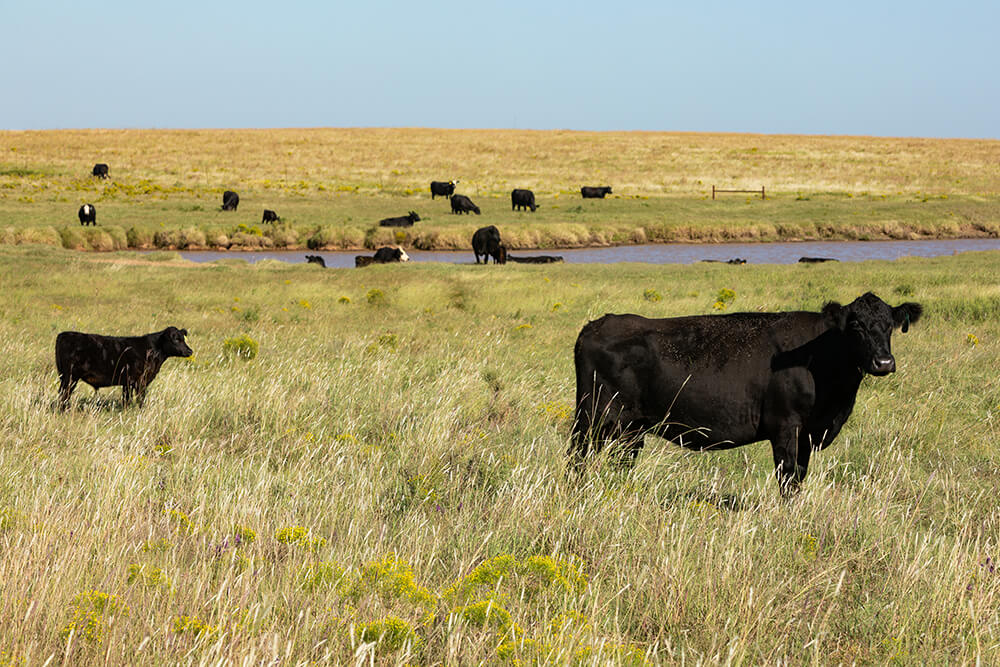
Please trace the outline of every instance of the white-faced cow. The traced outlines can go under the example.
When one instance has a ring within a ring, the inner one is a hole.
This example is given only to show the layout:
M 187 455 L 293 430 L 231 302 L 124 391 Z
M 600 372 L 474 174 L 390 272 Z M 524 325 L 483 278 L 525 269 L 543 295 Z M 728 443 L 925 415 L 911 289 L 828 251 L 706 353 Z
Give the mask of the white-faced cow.
M 236 211 L 239 204 L 239 195 L 233 191 L 226 190 L 223 194 L 223 198 L 222 211 Z
M 155 378 L 163 362 L 170 357 L 190 357 L 194 352 L 185 342 L 186 330 L 170 326 L 161 331 L 134 337 L 118 337 L 69 331 L 58 334 L 55 345 L 55 362 L 60 379 L 59 406 L 65 408 L 77 383 L 81 380 L 89 384 L 95 389 L 111 386 L 123 386 L 123 403 L 127 406 L 134 396 L 142 406 L 149 385 Z
M 78 217 L 81 225 L 84 226 L 91 225 L 96 226 L 96 208 L 87 202 L 78 209 Z
M 612 188 L 609 186 L 583 186 L 581 189 L 582 198 L 599 198 L 603 199 L 607 195 L 612 193 Z
M 472 212 L 478 215 L 481 214 L 480 208 L 474 204 L 470 198 L 464 195 L 453 195 L 451 198 L 451 208 L 453 214 L 459 214 Z
M 406 216 L 392 217 L 380 220 L 379 226 L 386 227 L 407 227 L 412 226 L 415 222 L 420 221 L 420 217 L 416 212 L 410 211 Z
M 274 210 L 264 209 L 262 219 L 262 224 L 267 223 L 277 223 L 280 219 Z
M 569 454 L 574 468 L 581 469 L 588 454 L 599 452 L 605 443 L 617 440 L 622 463 L 631 466 L 648 432 L 695 450 L 727 449 L 770 439 L 779 488 L 784 495 L 796 490 L 806 475 L 811 453 L 832 443 L 853 410 L 857 392 L 864 375 L 883 376 L 896 371 L 889 338 L 896 327 L 904 332 L 921 317 L 922 306 L 911 302 L 892 307 L 870 292 L 845 306 L 830 302 L 819 312 L 745 313 L 650 319 L 634 315 L 607 315 L 584 326 L 574 347 L 577 388 L 575 421 Z
M 442 196 L 449 198 L 454 194 L 455 186 L 459 183 L 458 179 L 446 182 L 432 181 L 430 184 L 430 188 L 432 196 L 432 200 L 437 196 Z
M 358 268 L 370 265 L 374 263 L 380 263 L 406 262 L 410 259 L 403 249 L 398 247 L 385 246 L 378 248 L 373 256 L 355 256 L 355 266 Z
M 530 209 L 533 213 L 537 209 L 533 192 L 526 189 L 514 189 L 511 193 L 511 198 L 512 210 Z
M 93 166 L 92 172 L 92 176 L 99 178 L 105 179 L 109 178 L 109 166 L 104 163 L 98 163 Z
M 477 264 L 480 263 L 480 256 L 483 256 L 483 264 L 488 264 L 492 255 L 495 264 L 505 264 L 507 260 L 507 248 L 502 244 L 499 230 L 494 225 L 477 229 L 472 238 L 472 245 Z

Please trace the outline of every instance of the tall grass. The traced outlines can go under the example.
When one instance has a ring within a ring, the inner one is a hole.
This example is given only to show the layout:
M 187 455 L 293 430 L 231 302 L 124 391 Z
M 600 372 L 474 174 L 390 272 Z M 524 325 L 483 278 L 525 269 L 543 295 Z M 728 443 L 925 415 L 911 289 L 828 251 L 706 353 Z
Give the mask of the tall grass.
M 239 663 L 530 664 L 997 662 L 1000 643 L 997 489 L 1000 386 L 996 376 L 999 254 L 830 266 L 378 266 L 362 272 L 270 263 L 197 265 L 175 260 L 139 262 L 125 253 L 95 256 L 33 246 L 0 249 L 0 442 L 0 628 L 0 657 L 13 664 Z M 573 396 L 572 344 L 583 322 L 609 311 L 668 316 L 710 312 L 724 289 L 729 310 L 817 308 L 828 298 L 846 301 L 871 288 L 889 301 L 916 300 L 926 307 L 926 318 L 893 341 L 899 372 L 863 382 L 855 412 L 835 444 L 817 456 L 801 493 L 788 503 L 779 499 L 766 443 L 702 456 L 650 437 L 634 472 L 598 460 L 580 482 L 563 475 Z M 78 389 L 69 412 L 57 411 L 52 342 L 61 329 L 134 334 L 170 325 L 187 327 L 194 358 L 169 360 L 150 389 L 145 407 L 122 409 L 118 391 Z M 256 356 L 227 354 L 226 342 L 244 336 L 258 344 Z

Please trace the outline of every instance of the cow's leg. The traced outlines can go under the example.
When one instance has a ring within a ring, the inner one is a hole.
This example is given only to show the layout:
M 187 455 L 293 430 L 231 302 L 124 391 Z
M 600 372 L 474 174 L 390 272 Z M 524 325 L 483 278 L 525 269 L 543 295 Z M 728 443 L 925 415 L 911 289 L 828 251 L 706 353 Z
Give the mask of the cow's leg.
M 131 383 L 125 382 L 122 386 L 122 391 L 123 407 L 128 407 L 132 400 L 135 388 Z
M 808 448 L 804 459 L 800 459 L 800 427 L 795 425 L 781 427 L 779 434 L 771 439 L 775 472 L 779 485 L 779 490 L 784 497 L 788 497 L 797 492 L 800 482 L 804 479 L 809 457 Z M 799 463 L 804 460 L 805 466 Z
M 78 380 L 73 379 L 69 373 L 60 375 L 59 405 L 61 410 L 64 410 L 68 407 L 70 396 L 74 390 Z

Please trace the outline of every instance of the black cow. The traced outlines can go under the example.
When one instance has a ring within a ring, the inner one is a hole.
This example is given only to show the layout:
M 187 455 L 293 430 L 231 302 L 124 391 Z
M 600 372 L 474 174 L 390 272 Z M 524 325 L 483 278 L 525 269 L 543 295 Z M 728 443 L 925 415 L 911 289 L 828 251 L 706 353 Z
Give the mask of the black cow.
M 583 186 L 581 189 L 581 194 L 583 198 L 599 198 L 603 199 L 607 195 L 612 193 L 612 188 L 609 186 L 602 186 L 598 187 L 590 186 Z
M 701 262 L 706 263 L 723 263 L 733 265 L 742 265 L 747 263 L 747 259 L 736 257 L 728 260 L 706 259 L 701 260 Z
M 532 191 L 524 189 L 514 189 L 511 193 L 512 210 L 530 209 L 533 213 L 536 211 L 537 207 L 535 203 L 534 193 Z
M 370 256 L 355 256 L 355 264 L 356 268 L 366 267 L 374 263 L 374 258 Z
M 322 256 L 306 255 L 305 258 L 307 263 L 316 264 L 324 268 L 326 267 L 324 258 Z
M 477 264 L 480 263 L 480 256 L 483 256 L 483 263 L 488 264 L 490 255 L 492 256 L 495 264 L 505 264 L 507 260 L 507 248 L 502 244 L 499 231 L 494 225 L 477 229 L 472 238 L 472 245 Z
M 451 198 L 451 208 L 453 214 L 457 214 L 473 212 L 478 215 L 482 214 L 479 207 L 474 204 L 469 197 L 462 195 L 453 195 Z
M 432 196 L 432 200 L 437 196 L 443 196 L 449 198 L 454 194 L 455 186 L 460 182 L 457 180 L 445 182 L 433 181 L 430 184 L 430 188 Z
M 557 263 L 563 262 L 564 260 L 562 256 L 547 256 L 543 255 L 531 256 L 518 256 L 518 257 L 507 255 L 506 260 L 515 263 L 540 264 Z
M 239 204 L 239 196 L 236 192 L 227 190 L 223 194 L 223 198 L 222 211 L 236 211 Z
M 415 222 L 421 220 L 417 212 L 411 211 L 405 216 L 393 217 L 380 220 L 379 226 L 386 227 L 405 227 L 412 226 Z
M 96 226 L 96 209 L 93 205 L 86 203 L 81 206 L 78 212 L 78 216 L 81 226 L 91 225 Z
M 59 402 L 61 408 L 67 408 L 70 396 L 79 380 L 83 380 L 95 389 L 110 386 L 123 386 L 123 403 L 127 406 L 135 395 L 140 406 L 144 403 L 146 389 L 155 378 L 163 362 L 170 357 L 189 357 L 194 353 L 184 340 L 186 330 L 170 326 L 161 331 L 142 336 L 130 337 L 107 336 L 69 331 L 58 334 L 55 346 L 56 366 L 60 379 Z
M 92 172 L 92 176 L 100 178 L 105 179 L 109 178 L 109 166 L 104 163 L 98 163 L 93 166 Z
M 275 211 L 266 209 L 264 209 L 262 219 L 262 223 L 274 223 L 280 220 Z
M 803 256 L 798 259 L 798 263 L 814 263 L 835 262 L 840 261 L 834 258 L 819 257 L 815 257 Z
M 570 454 L 575 469 L 581 469 L 592 446 L 596 454 L 608 440 L 619 440 L 622 464 L 631 465 L 643 444 L 643 435 L 650 432 L 695 450 L 726 449 L 770 439 L 778 482 L 783 495 L 795 490 L 806 475 L 811 452 L 831 445 L 854 408 L 857 390 L 865 374 L 883 376 L 896 370 L 890 342 L 893 329 L 900 326 L 904 332 L 921 317 L 921 305 L 909 302 L 893 308 L 869 292 L 846 306 L 830 302 L 820 312 L 744 313 L 653 319 L 632 315 L 607 315 L 584 326 L 574 347 L 577 384 L 576 411 Z

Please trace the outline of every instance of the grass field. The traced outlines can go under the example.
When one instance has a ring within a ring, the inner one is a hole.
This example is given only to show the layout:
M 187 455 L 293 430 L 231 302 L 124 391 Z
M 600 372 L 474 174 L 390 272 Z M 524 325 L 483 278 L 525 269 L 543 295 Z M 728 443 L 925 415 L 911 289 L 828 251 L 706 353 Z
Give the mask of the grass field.
M 818 266 L 629 265 L 377 266 L 360 272 L 265 261 L 194 265 L 163 254 L 142 261 L 127 253 L 90 254 L 37 245 L 0 246 L 0 547 L 0 664 L 579 664 L 995 664 L 1000 661 L 999 487 L 1000 387 L 996 362 L 1000 340 L 1000 253 Z M 829 298 L 846 302 L 871 289 L 890 302 L 919 301 L 927 309 L 921 322 L 893 339 L 898 373 L 864 380 L 853 415 L 835 444 L 816 456 L 800 495 L 780 501 L 767 444 L 699 455 L 651 438 L 632 473 L 598 460 L 579 483 L 563 474 L 574 392 L 572 344 L 583 323 L 608 311 L 667 316 L 713 312 L 722 288 L 736 292 L 728 310 L 818 309 Z M 63 329 L 137 335 L 171 325 L 188 328 L 194 358 L 168 360 L 142 408 L 122 409 L 117 389 L 94 393 L 81 384 L 67 413 L 55 410 L 54 338 Z M 79 159 L 99 133 L 66 134 Z M 116 172 L 139 160 L 103 153 Z M 152 153 L 165 172 L 172 153 Z
M 401 129 L 176 130 L 120 130 L 22 132 L 0 131 L 0 243 L 48 243 L 77 249 L 170 248 L 371 248 L 391 242 L 424 249 L 467 248 L 475 228 L 495 223 L 511 248 L 577 247 L 652 242 L 950 238 L 1000 235 L 1000 142 L 988 140 L 893 139 L 858 137 Z M 458 191 L 471 196 L 483 210 L 482 216 L 452 216 L 447 200 L 429 198 L 429 181 L 460 179 Z M 511 212 L 509 194 L 514 187 L 532 188 L 541 207 L 535 214 Z M 378 220 L 416 210 L 422 220 L 409 230 L 379 229 Z M 615 193 L 610 200 L 581 200 L 580 185 L 612 184 Z M 98 207 L 98 228 L 81 229 L 75 211 L 86 201 Z M 710 196 L 712 186 L 730 189 L 767 189 L 768 199 L 746 195 Z M 236 214 L 219 211 L 224 189 L 239 191 L 242 205 Z M 96 161 L 111 165 L 111 180 L 102 182 L 88 174 Z M 276 226 L 260 224 L 262 209 L 275 209 L 284 221 Z

